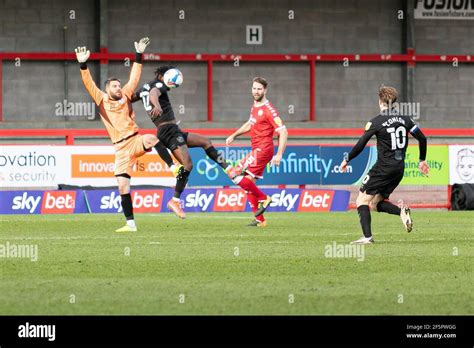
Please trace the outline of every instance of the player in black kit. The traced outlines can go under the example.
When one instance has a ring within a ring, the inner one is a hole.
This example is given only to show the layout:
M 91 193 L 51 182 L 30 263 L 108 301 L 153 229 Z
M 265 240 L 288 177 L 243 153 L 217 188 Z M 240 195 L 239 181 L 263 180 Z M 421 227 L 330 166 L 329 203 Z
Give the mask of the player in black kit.
M 396 108 L 392 107 L 397 100 L 398 94 L 396 88 L 383 86 L 379 90 L 379 105 L 381 113 L 366 124 L 365 131 L 357 143 L 350 152 L 347 159 L 342 160 L 341 171 L 345 172 L 350 161 L 360 154 L 371 137 L 375 134 L 377 141 L 377 160 L 363 180 L 356 203 L 362 229 L 364 236 L 350 244 L 370 244 L 374 242 L 372 237 L 370 209 L 400 216 L 407 232 L 411 232 L 413 224 L 408 206 L 402 204 L 400 208 L 388 201 L 389 196 L 399 184 L 404 174 L 404 162 L 408 141 L 408 131 L 419 141 L 419 171 L 428 176 L 429 167 L 425 160 L 427 151 L 427 140 L 423 133 L 410 117 L 405 115 L 399 115 Z
M 169 88 L 164 84 L 163 79 L 165 72 L 174 67 L 170 66 L 161 66 L 155 72 L 155 79 L 147 83 L 140 89 L 136 92 L 132 102 L 142 100 L 145 109 L 157 128 L 157 135 L 159 142 L 155 147 L 160 156 L 176 175 L 177 180 L 175 190 L 174 197 L 167 203 L 167 207 L 175 213 L 179 218 L 185 218 L 185 214 L 180 204 L 180 197 L 186 185 L 193 166 L 188 147 L 202 147 L 210 158 L 223 168 L 230 177 L 235 174 L 233 169 L 218 152 L 212 144 L 211 140 L 198 134 L 184 132 L 178 127 L 168 94 Z M 168 148 L 173 154 L 173 156 L 182 164 L 178 167 L 175 166 L 172 159 L 167 150 Z

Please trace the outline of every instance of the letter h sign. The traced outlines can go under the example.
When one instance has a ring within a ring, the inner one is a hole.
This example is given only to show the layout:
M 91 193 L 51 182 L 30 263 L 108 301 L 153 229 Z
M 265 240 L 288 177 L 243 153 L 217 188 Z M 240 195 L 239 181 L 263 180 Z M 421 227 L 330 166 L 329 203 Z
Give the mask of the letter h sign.
M 261 25 L 247 25 L 246 28 L 246 44 L 251 45 L 262 45 L 263 41 L 263 30 Z

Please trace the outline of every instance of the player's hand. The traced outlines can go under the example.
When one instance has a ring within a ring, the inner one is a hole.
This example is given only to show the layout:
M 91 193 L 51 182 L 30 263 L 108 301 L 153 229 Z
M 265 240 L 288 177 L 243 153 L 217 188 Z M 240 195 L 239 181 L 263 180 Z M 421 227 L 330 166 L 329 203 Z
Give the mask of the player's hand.
M 161 116 L 163 112 L 163 111 L 160 107 L 156 107 L 156 105 L 149 113 L 151 117 L 155 118 Z
M 348 163 L 345 159 L 341 162 L 340 167 L 340 172 L 345 173 L 347 171 L 347 167 Z
M 271 166 L 279 166 L 281 161 L 282 157 L 280 154 L 276 154 L 272 159 L 270 165 Z
M 420 161 L 419 164 L 419 171 L 423 174 L 427 176 L 428 176 L 430 168 L 426 161 Z
M 135 48 L 137 53 L 143 53 L 148 45 L 149 45 L 150 41 L 148 37 L 147 37 L 140 39 L 141 40 L 137 43 L 138 42 L 134 42 Z
M 226 145 L 230 145 L 235 139 L 235 137 L 231 135 L 232 136 L 229 136 L 226 140 Z
M 90 56 L 90 52 L 85 46 L 83 47 L 77 47 L 75 50 L 77 61 L 80 63 L 85 63 L 88 59 Z

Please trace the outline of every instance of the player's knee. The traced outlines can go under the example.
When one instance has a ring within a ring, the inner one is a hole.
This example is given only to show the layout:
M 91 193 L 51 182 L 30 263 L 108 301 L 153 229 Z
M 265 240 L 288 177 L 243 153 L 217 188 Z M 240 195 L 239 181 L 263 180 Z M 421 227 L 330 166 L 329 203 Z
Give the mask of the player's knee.
M 256 181 L 256 179 L 252 176 L 248 175 L 245 175 L 245 179 L 246 178 L 251 181 L 255 183 Z
M 206 140 L 204 142 L 204 149 L 208 149 L 209 148 L 213 145 L 211 140 L 206 138 Z
M 118 186 L 119 192 L 120 195 L 128 194 L 130 191 L 130 189 L 129 185 L 120 185 Z
M 356 200 L 356 206 L 358 207 L 364 205 L 368 205 L 371 203 L 364 197 L 358 196 Z
M 378 202 L 376 203 L 370 202 L 369 205 L 370 210 L 373 211 L 378 211 L 377 208 Z
M 149 134 L 145 136 L 144 137 L 143 139 L 145 147 L 148 149 L 154 146 L 158 143 L 158 139 L 156 136 Z
M 150 146 L 151 147 L 152 147 L 156 145 L 159 141 L 157 137 L 153 135 L 152 134 L 149 140 Z

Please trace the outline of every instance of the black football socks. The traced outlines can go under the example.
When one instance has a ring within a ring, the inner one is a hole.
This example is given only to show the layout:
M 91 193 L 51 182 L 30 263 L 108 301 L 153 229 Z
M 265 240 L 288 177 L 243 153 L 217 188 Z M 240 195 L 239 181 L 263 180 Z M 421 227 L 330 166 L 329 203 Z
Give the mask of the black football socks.
M 360 222 L 364 236 L 368 238 L 372 237 L 371 228 L 371 217 L 370 210 L 368 205 L 362 205 L 358 207 L 357 208 L 358 213 L 360 220 Z
M 389 214 L 396 215 L 400 215 L 401 211 L 401 208 L 395 205 L 388 201 L 382 201 L 377 204 L 377 211 L 380 212 L 385 212 Z
M 121 201 L 123 212 L 127 220 L 134 220 L 133 207 L 132 201 L 130 193 L 125 194 L 121 195 Z
M 209 158 L 210 158 L 220 166 L 224 169 L 226 169 L 229 165 L 225 160 L 224 156 L 218 152 L 214 146 L 208 147 L 205 151 Z
M 178 175 L 176 184 L 175 189 L 174 198 L 180 198 L 181 194 L 184 190 L 187 184 L 189 176 L 191 172 L 185 169 L 179 174 L 181 175 Z
M 154 147 L 161 158 L 168 166 L 169 167 L 171 167 L 174 163 L 168 150 L 162 142 L 160 140 Z

